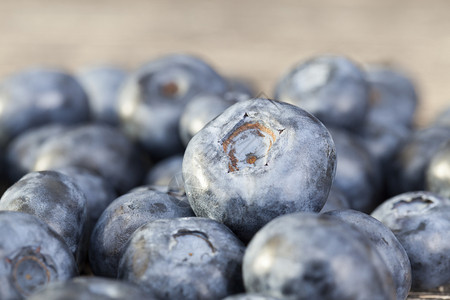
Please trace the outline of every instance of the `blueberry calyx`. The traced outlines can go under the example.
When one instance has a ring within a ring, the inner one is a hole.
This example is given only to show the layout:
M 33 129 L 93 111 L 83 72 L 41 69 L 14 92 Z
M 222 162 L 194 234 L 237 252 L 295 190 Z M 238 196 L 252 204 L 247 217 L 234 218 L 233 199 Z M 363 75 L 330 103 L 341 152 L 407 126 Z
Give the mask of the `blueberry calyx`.
M 171 81 L 164 84 L 160 87 L 161 94 L 166 97 L 170 97 L 173 98 L 177 95 L 179 91 L 179 87 L 178 86 L 175 82 Z
M 189 235 L 199 238 L 206 242 L 206 243 L 209 247 L 210 248 L 212 253 L 216 253 L 216 249 L 209 239 L 208 235 L 205 233 L 200 231 L 184 229 L 179 229 L 178 232 L 173 235 L 173 238 L 176 239 L 179 237 Z M 192 256 L 192 254 L 189 255 Z
M 284 130 L 274 130 L 260 122 L 247 122 L 241 119 L 225 137 L 222 141 L 222 146 L 229 159 L 228 168 L 228 173 L 242 170 L 250 167 L 261 166 L 266 166 L 268 162 L 268 154 L 278 137 Z M 248 117 L 248 113 L 244 113 L 244 119 Z
M 11 264 L 12 272 L 12 279 L 16 289 L 21 294 L 27 296 L 36 291 L 36 289 L 44 286 L 52 280 L 56 272 L 52 262 L 51 258 L 47 257 L 40 253 L 40 247 L 25 247 L 18 252 L 12 259 L 6 259 Z
M 406 213 L 410 212 L 417 211 L 427 210 L 432 207 L 435 206 L 435 202 L 428 198 L 427 198 L 419 196 L 409 199 L 402 199 L 392 204 L 392 209 L 394 209 L 402 213 Z

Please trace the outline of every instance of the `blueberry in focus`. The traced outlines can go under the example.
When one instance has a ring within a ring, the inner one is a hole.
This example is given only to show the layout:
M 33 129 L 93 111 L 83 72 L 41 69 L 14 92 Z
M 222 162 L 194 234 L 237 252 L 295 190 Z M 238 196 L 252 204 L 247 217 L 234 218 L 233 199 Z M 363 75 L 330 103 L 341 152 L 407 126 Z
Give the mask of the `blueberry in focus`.
M 354 130 L 363 123 L 369 106 L 370 94 L 369 86 L 366 79 L 366 75 L 358 65 L 346 57 L 333 55 L 320 55 L 309 59 L 298 64 L 290 69 L 278 82 L 275 89 L 275 99 L 296 105 L 304 109 L 318 118 L 327 126 L 332 126 Z
M 27 298 L 27 300 L 95 300 L 122 300 L 126 299 L 139 300 L 148 300 L 155 299 L 149 294 L 144 292 L 135 285 L 122 281 L 99 277 L 91 276 L 80 276 L 64 282 L 59 282 L 50 284 L 40 291 Z
M 84 258 L 83 256 L 85 245 L 85 229 L 87 217 L 86 210 L 86 200 L 85 196 L 78 186 L 67 176 L 61 173 L 53 171 L 44 171 L 40 172 L 32 172 L 27 174 L 5 191 L 0 200 L 0 210 L 17 211 L 31 214 L 37 217 L 55 231 L 64 240 L 76 259 L 77 263 L 81 264 Z
M 92 120 L 113 125 L 119 125 L 119 118 L 117 109 L 120 90 L 128 75 L 126 71 L 119 67 L 108 65 L 98 65 L 83 69 L 77 75 L 78 79 L 88 95 L 89 104 L 92 116 Z
M 126 248 L 120 262 L 118 278 L 126 280 L 137 284 L 145 290 L 155 295 L 157 299 L 219 299 L 232 294 L 243 292 L 241 266 L 245 248 L 241 241 L 223 224 L 207 218 L 190 217 L 190 218 L 161 219 L 150 222 L 136 230 Z
M 384 224 L 372 217 L 364 213 L 349 209 L 345 209 L 326 212 L 325 214 L 339 219 L 355 227 L 369 239 L 382 258 L 391 273 L 396 289 L 397 300 L 405 300 L 408 296 L 411 286 L 411 265 L 407 253 L 390 229 L 385 226 Z
M 78 274 L 76 263 L 72 254 L 64 241 L 46 224 L 34 216 L 26 213 L 11 211 L 0 211 L 0 299 L 22 299 L 43 288 L 51 282 L 68 280 Z
M 146 189 L 141 188 L 123 195 L 112 202 L 103 212 L 95 226 L 90 239 L 89 260 L 93 273 L 102 276 L 116 278 L 119 261 L 128 240 L 137 228 L 152 220 L 161 219 L 194 216 L 189 203 L 167 193 L 160 192 L 146 188 Z
M 262 226 L 277 216 L 296 211 L 309 211 L 318 212 L 325 204 L 334 175 L 336 162 L 334 144 L 328 131 L 320 121 L 305 111 L 291 104 L 264 99 L 252 99 L 236 103 L 208 124 L 192 138 L 186 149 L 183 161 L 183 176 L 185 183 L 185 190 L 192 208 L 197 216 L 211 218 L 225 224 L 244 241 L 248 241 Z
M 447 256 L 450 250 L 450 240 L 447 235 L 450 230 L 450 200 L 446 198 L 442 198 L 430 192 L 417 191 L 404 193 L 391 198 L 382 203 L 371 215 L 380 221 L 389 228 L 395 235 L 407 253 L 410 260 L 412 271 L 412 291 L 419 291 L 431 290 L 450 283 L 450 261 Z
M 138 148 L 121 132 L 117 128 L 104 124 L 94 124 L 92 123 L 78 126 L 67 130 L 65 132 L 47 140 L 40 148 L 37 154 L 33 167 L 33 171 L 47 170 L 70 166 L 74 166 L 84 168 L 100 175 L 112 185 L 118 193 L 124 193 L 141 183 L 146 168 L 144 159 Z
M 26 70 L 11 75 L 0 82 L 0 147 L 4 147 L 10 140 L 25 130 L 50 123 L 73 124 L 77 124 L 89 120 L 89 106 L 86 93 L 76 79 L 71 75 L 61 70 L 46 68 L 35 68 Z
M 395 299 L 395 289 L 392 281 L 392 277 L 385 263 L 367 238 L 354 227 L 334 217 L 318 214 L 302 212 L 281 216 L 271 221 L 258 232 L 250 242 L 244 254 L 243 267 L 244 284 L 247 293 L 260 293 L 283 299 L 319 299 L 323 300 L 332 299 L 377 299 L 382 300 Z
M 227 90 L 227 83 L 214 69 L 201 59 L 190 55 L 182 54 L 173 54 L 156 59 L 142 66 L 127 79 L 120 94 L 119 107 L 120 124 L 126 134 L 143 145 L 149 152 L 151 157 L 157 160 L 182 152 L 183 148 L 178 132 L 180 116 L 185 106 L 193 97 L 202 92 L 222 94 Z

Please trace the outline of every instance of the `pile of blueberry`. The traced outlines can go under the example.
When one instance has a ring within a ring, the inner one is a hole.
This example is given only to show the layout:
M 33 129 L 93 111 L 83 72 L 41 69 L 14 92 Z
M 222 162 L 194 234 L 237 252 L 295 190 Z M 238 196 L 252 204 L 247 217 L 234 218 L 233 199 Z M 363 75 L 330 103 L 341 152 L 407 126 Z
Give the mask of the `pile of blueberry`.
M 199 57 L 177 54 L 154 59 L 131 73 L 115 66 L 97 66 L 72 74 L 64 70 L 41 68 L 24 70 L 0 80 L 0 299 L 359 299 L 400 300 L 417 291 L 437 291 L 450 288 L 450 109 L 425 127 L 418 128 L 414 121 L 418 98 L 413 80 L 392 66 L 360 66 L 344 56 L 320 55 L 295 65 L 278 81 L 272 99 L 257 96 L 249 83 L 241 79 L 225 78 Z

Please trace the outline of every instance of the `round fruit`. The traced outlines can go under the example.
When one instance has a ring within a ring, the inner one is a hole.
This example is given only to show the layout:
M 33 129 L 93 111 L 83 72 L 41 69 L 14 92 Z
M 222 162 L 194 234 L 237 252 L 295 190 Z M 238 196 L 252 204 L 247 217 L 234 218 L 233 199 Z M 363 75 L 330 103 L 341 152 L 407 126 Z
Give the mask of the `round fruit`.
M 247 241 L 264 225 L 277 216 L 298 211 L 320 211 L 326 201 L 335 172 L 336 162 L 334 143 L 328 131 L 318 119 L 298 107 L 285 103 L 264 99 L 254 99 L 240 102 L 232 106 L 212 121 L 193 137 L 185 152 L 183 163 L 183 175 L 185 182 L 185 190 L 192 208 L 197 216 L 212 218 L 229 226 L 242 240 Z

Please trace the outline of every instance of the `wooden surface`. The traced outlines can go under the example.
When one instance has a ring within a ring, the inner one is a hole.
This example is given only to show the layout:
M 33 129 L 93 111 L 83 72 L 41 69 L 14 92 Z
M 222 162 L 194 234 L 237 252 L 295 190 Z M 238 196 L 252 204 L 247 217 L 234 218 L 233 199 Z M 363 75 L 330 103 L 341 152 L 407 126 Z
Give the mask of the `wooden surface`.
M 450 300 L 450 296 L 449 294 L 445 294 L 427 293 L 411 293 L 408 298 L 407 300 Z
M 270 0 L 248 1 L 235 0 L 219 1 L 165 1 L 76 0 L 0 0 L 0 76 L 33 65 L 50 65 L 63 66 L 73 70 L 86 65 L 103 62 L 109 62 L 132 68 L 158 55 L 174 52 L 188 52 L 200 55 L 209 61 L 223 74 L 247 77 L 256 83 L 258 91 L 271 95 L 277 78 L 296 62 L 320 53 L 332 53 L 345 54 L 363 64 L 383 61 L 393 63 L 405 69 L 416 79 L 422 98 L 418 116 L 420 124 L 425 124 L 440 110 L 450 104 L 450 11 L 450 1 L 396 0 L 369 1 L 357 0 L 337 1 L 333 0 L 321 1 L 312 0 L 292 1 L 288 0 L 274 1 Z

